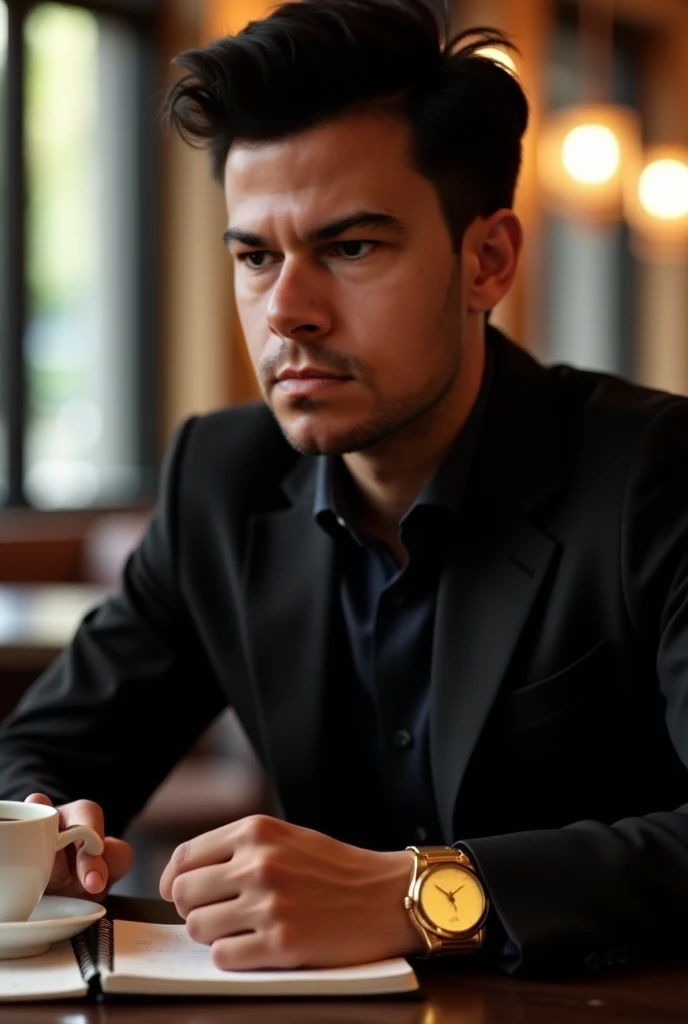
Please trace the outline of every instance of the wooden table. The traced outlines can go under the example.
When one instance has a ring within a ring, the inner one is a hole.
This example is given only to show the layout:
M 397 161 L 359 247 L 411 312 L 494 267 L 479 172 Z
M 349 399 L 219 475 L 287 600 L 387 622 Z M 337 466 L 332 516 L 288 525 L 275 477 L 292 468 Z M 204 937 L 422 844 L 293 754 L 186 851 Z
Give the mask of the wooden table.
M 252 1000 L 142 999 L 98 1004 L 83 1002 L 0 1005 L 0 1024 L 162 1024 L 353 1024 L 580 1024 L 587 1021 L 597 1024 L 658 1024 L 688 1021 L 688 964 L 592 974 L 571 980 L 542 982 L 515 980 L 493 971 L 478 971 L 466 960 L 459 965 L 440 961 L 429 964 L 415 963 L 423 990 L 421 999 Z M 160 901 L 112 897 L 107 903 L 111 915 L 123 918 L 168 922 L 178 921 L 173 907 Z

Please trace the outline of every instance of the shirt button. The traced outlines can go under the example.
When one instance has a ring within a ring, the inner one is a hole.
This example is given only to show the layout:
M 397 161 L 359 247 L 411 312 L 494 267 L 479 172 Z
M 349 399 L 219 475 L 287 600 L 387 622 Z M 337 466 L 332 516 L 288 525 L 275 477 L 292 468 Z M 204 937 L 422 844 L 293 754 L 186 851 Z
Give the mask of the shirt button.
M 402 729 L 395 731 L 393 738 L 394 745 L 400 749 L 408 749 L 413 746 L 414 740 L 412 733 L 407 729 Z
M 428 835 L 427 830 L 421 826 L 417 826 L 413 831 L 413 838 L 416 843 L 423 843 L 427 841 Z
M 339 526 L 343 528 L 346 528 L 346 521 L 341 516 L 337 516 L 336 520 Z

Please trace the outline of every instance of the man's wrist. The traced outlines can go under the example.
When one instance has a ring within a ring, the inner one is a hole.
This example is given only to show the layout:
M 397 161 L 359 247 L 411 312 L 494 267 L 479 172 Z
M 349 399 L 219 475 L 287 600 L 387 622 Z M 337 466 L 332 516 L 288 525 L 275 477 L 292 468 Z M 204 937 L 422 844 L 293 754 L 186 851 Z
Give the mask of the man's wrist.
M 383 854 L 389 859 L 390 869 L 390 885 L 388 891 L 388 897 L 394 910 L 392 917 L 394 924 L 395 934 L 398 938 L 399 943 L 398 956 L 421 954 L 425 952 L 425 943 L 411 921 L 408 913 L 404 906 L 404 900 L 408 892 L 413 870 L 413 854 L 406 850 Z

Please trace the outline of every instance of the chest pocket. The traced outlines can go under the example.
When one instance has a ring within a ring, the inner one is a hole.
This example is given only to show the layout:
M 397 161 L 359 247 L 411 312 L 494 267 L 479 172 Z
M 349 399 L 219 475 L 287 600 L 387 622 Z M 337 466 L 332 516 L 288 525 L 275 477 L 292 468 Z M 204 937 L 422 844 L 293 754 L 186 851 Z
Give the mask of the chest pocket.
M 609 703 L 610 699 L 617 690 L 617 675 L 611 640 L 602 640 L 573 663 L 556 673 L 537 682 L 511 692 L 506 703 L 505 711 L 511 726 L 517 733 L 543 725 L 556 725 L 559 718 L 563 719 L 584 712 L 596 717 Z

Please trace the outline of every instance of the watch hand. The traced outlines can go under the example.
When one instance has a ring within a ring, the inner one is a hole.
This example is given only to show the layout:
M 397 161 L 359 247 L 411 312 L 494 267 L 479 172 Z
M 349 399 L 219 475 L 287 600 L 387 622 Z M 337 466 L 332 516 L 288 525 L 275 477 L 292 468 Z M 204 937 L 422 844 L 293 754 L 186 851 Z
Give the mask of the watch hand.
M 461 886 L 459 886 L 456 890 L 452 891 L 451 896 L 452 900 L 456 893 L 457 893 L 465 886 L 463 885 Z
M 452 898 L 451 894 L 442 889 L 440 886 L 436 885 L 435 887 L 446 896 L 447 896 L 447 898 L 451 900 Z

